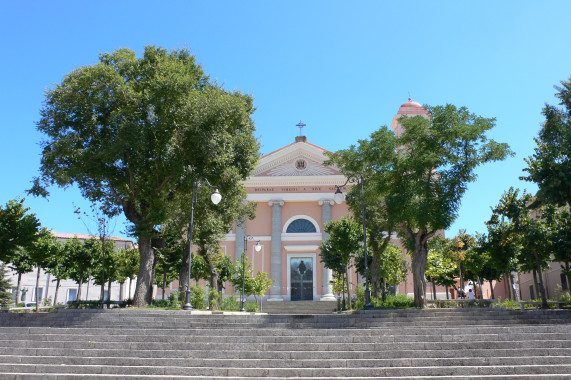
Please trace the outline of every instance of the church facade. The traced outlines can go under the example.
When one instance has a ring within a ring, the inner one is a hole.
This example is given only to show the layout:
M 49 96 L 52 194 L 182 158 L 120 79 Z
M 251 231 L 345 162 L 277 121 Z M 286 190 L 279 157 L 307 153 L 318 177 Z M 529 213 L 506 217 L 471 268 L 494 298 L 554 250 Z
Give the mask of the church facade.
M 270 301 L 321 300 L 335 300 L 331 286 L 332 272 L 321 264 L 319 246 L 328 237 L 322 227 L 329 221 L 338 219 L 348 214 L 348 208 L 345 202 L 337 204 L 333 201 L 337 187 L 347 182 L 345 177 L 337 168 L 323 164 L 326 160 L 325 149 L 308 142 L 306 136 L 297 136 L 294 142 L 262 157 L 250 178 L 245 181 L 248 201 L 258 202 L 256 218 L 236 225 L 221 244 L 225 254 L 237 260 L 245 252 L 255 274 L 259 271 L 267 272 L 274 282 L 266 297 Z M 427 111 L 418 103 L 408 100 L 399 109 L 391 125 L 397 134 L 402 133 L 398 119 L 402 116 L 427 115 Z M 412 293 L 412 275 L 409 279 L 399 286 L 397 293 Z M 348 281 L 354 288 L 361 281 L 353 271 Z M 262 250 L 256 251 L 255 244 L 259 241 Z

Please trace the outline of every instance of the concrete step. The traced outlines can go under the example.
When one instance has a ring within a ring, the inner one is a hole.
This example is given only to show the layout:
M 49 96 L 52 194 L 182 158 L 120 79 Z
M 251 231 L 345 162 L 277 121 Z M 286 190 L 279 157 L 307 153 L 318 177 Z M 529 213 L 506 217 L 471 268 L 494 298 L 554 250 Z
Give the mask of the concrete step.
M 41 342 L 57 344 L 64 344 L 68 342 L 111 343 L 203 343 L 226 343 L 231 339 L 232 343 L 241 344 L 274 343 L 307 344 L 323 343 L 328 344 L 359 344 L 382 343 L 411 342 L 467 342 L 482 341 L 491 342 L 504 341 L 509 342 L 520 341 L 565 340 L 571 338 L 571 332 L 544 332 L 536 333 L 528 331 L 523 332 L 519 331 L 498 333 L 471 333 L 449 334 L 445 332 L 441 334 L 423 334 L 416 330 L 414 334 L 407 334 L 401 331 L 395 334 L 356 335 L 350 334 L 332 335 L 328 332 L 323 335 L 310 334 L 296 335 L 265 335 L 253 330 L 251 335 L 211 335 L 182 332 L 177 335 L 162 335 L 146 334 L 142 331 L 132 335 L 116 332 L 111 334 L 111 329 L 100 331 L 96 334 L 90 334 L 86 332 L 67 333 L 63 334 L 56 331 L 50 331 L 43 334 L 30 334 L 13 327 L 11 333 L 0 333 L 0 346 L 9 346 L 11 341 L 28 342 Z
M 344 359 L 331 359 L 327 358 L 315 359 L 299 359 L 284 362 L 284 359 L 268 358 L 264 359 L 244 358 L 229 358 L 222 361 L 218 358 L 148 358 L 105 356 L 88 357 L 84 356 L 77 357 L 71 356 L 59 357 L 55 361 L 53 356 L 0 355 L 0 363 L 29 364 L 86 365 L 96 366 L 100 365 L 123 366 L 168 366 L 201 367 L 268 368 L 339 368 L 404 367 L 477 366 L 519 365 L 520 357 L 484 357 L 480 358 L 468 357 L 440 358 L 396 358 Z M 571 358 L 567 356 L 526 356 L 527 365 L 567 365 L 571 364 Z
M 453 376 L 457 377 L 491 375 L 501 378 L 505 375 L 524 375 L 537 374 L 566 375 L 571 374 L 571 365 L 564 364 L 546 365 L 521 364 L 516 366 L 508 365 L 481 366 L 477 365 L 463 366 L 440 366 L 347 368 L 343 367 L 327 368 L 265 368 L 205 367 L 161 366 L 144 366 L 84 365 L 16 364 L 3 364 L 0 375 L 17 373 L 68 374 L 116 375 L 137 376 L 197 376 L 249 378 L 254 377 L 272 377 L 345 378 L 349 377 L 364 378 L 376 378 L 402 376 L 414 377 L 419 376 Z
M 270 314 L 310 314 L 314 315 L 319 314 L 331 314 L 336 311 L 338 305 L 337 301 L 321 301 L 318 300 L 314 301 L 293 301 L 289 302 L 277 301 L 268 301 L 263 304 L 263 312 Z

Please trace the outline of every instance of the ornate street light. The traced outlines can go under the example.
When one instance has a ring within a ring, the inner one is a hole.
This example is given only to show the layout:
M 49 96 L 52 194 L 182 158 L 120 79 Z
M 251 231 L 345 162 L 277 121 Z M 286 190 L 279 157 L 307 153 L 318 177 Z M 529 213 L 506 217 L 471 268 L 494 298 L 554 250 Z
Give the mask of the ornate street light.
M 365 211 L 365 205 L 363 183 L 363 176 L 349 176 L 346 182 L 342 186 L 335 185 L 337 189 L 334 195 L 334 200 L 337 204 L 341 204 L 346 197 L 340 189 L 349 183 L 357 183 L 360 187 L 360 200 L 362 203 L 362 214 L 363 236 L 364 259 L 365 269 L 365 308 L 371 307 L 371 300 L 368 276 L 368 265 L 367 242 L 366 230 Z
M 186 302 L 183 306 L 183 310 L 192 310 L 193 308 L 191 302 L 191 280 L 192 258 L 193 236 L 194 212 L 194 206 L 197 200 L 196 197 L 196 191 L 199 184 L 204 184 L 211 188 L 215 189 L 214 193 L 211 196 L 211 200 L 213 204 L 217 205 L 221 201 L 222 197 L 219 191 L 216 187 L 211 185 L 206 179 L 201 180 L 194 178 L 193 181 L 192 195 L 191 206 L 191 218 L 189 228 L 189 233 L 188 238 L 190 253 L 189 252 L 188 273 L 188 280 L 186 292 Z
M 245 310 L 245 294 L 244 296 L 245 288 L 245 255 L 247 248 L 247 241 L 250 240 L 255 240 L 254 236 L 249 235 L 245 235 L 244 238 L 244 249 L 242 253 L 242 281 L 241 304 L 241 311 L 244 312 Z M 261 250 L 260 240 L 258 240 L 254 248 L 257 253 Z

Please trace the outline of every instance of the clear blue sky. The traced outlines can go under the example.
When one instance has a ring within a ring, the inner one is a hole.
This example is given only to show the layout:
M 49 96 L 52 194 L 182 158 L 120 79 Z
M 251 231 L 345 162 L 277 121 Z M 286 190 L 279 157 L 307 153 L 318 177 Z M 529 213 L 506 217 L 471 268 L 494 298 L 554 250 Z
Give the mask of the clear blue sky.
M 571 2 L 567 1 L 391 1 L 186 1 L 182 2 L 134 1 L 60 1 L 40 2 L 3 0 L 0 9 L 0 71 L 2 75 L 0 101 L 1 203 L 24 195 L 39 167 L 41 136 L 35 129 L 43 99 L 43 92 L 76 67 L 97 63 L 99 54 L 127 46 L 140 54 L 146 45 L 158 45 L 169 49 L 188 47 L 209 74 L 228 89 L 239 89 L 255 97 L 257 135 L 263 143 L 262 153 L 267 153 L 292 142 L 299 130 L 294 126 L 301 120 L 308 125 L 303 131 L 310 142 L 333 151 L 345 148 L 359 139 L 366 138 L 381 125 L 389 125 L 398 108 L 410 96 L 421 104 L 466 106 L 477 115 L 497 118 L 497 125 L 490 136 L 498 141 L 509 143 L 516 156 L 500 163 L 492 163 L 478 169 L 479 177 L 464 196 L 457 220 L 446 233 L 450 237 L 464 227 L 468 233 L 484 232 L 490 209 L 511 185 L 536 192 L 535 185 L 517 180 L 525 164 L 523 159 L 532 154 L 536 135 L 542 122 L 541 109 L 545 102 L 555 104 L 553 86 L 571 76 Z M 74 205 L 87 207 L 77 190 L 52 188 L 49 201 L 28 197 L 26 203 L 46 227 L 58 232 L 89 232 L 73 213 Z M 119 221 L 113 234 L 125 237 L 123 221 Z

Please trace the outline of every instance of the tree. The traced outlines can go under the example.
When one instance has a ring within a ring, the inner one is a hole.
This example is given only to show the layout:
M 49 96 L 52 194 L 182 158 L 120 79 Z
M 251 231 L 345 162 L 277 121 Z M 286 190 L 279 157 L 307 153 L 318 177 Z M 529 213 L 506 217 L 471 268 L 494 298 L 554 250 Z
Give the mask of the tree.
M 493 281 L 498 281 L 501 279 L 504 268 L 499 268 L 495 266 L 491 254 L 488 250 L 487 234 L 476 234 L 476 242 L 474 248 L 471 252 L 471 254 L 478 257 L 481 262 L 480 273 L 481 280 L 488 281 L 490 284 L 491 298 L 495 300 Z
M 36 195 L 48 195 L 46 187 L 53 184 L 64 186 L 77 185 L 87 199 L 105 204 L 108 215 L 123 212 L 132 225 L 132 232 L 138 239 L 140 263 L 134 300 L 134 306 L 146 306 L 152 301 L 152 287 L 156 262 L 152 245 L 161 236 L 156 227 L 162 225 L 169 220 L 169 207 L 177 195 L 190 193 L 195 179 L 204 178 L 221 186 L 221 191 L 236 187 L 253 170 L 259 155 L 259 144 L 253 134 L 255 128 L 251 116 L 254 111 L 253 98 L 238 91 L 230 92 L 210 80 L 187 49 L 169 51 L 148 45 L 141 58 L 135 58 L 135 52 L 124 48 L 111 53 L 100 54 L 100 63 L 79 68 L 66 75 L 61 83 L 48 91 L 37 127 L 45 135 L 40 172 L 30 192 Z
M 571 283 L 571 214 L 569 206 L 550 211 L 547 219 L 552 226 L 550 241 L 552 242 L 552 248 L 555 260 L 561 262 L 561 270 L 567 278 L 568 287 Z
M 90 206 L 90 212 L 82 212 L 79 207 L 74 211 L 79 217 L 87 229 L 90 235 L 97 236 L 99 241 L 101 260 L 99 263 L 99 269 L 101 269 L 101 274 L 98 279 L 101 286 L 100 294 L 100 298 L 103 303 L 104 299 L 105 277 L 106 279 L 105 271 L 106 267 L 113 268 L 113 265 L 106 265 L 106 252 L 113 253 L 113 243 L 111 243 L 112 247 L 110 251 L 106 246 L 110 243 L 109 238 L 115 226 L 111 226 L 111 218 L 107 215 L 114 215 L 111 210 L 113 206 L 106 203 L 97 204 L 96 202 L 92 202 Z M 89 220 L 96 226 L 97 234 L 93 234 L 91 226 L 85 221 Z M 110 295 L 111 280 L 110 279 L 108 289 L 108 294 Z M 111 279 L 112 276 L 107 276 L 107 278 Z
M 8 267 L 17 273 L 16 300 L 16 305 L 21 299 L 21 282 L 23 274 L 31 272 L 33 269 L 33 264 L 30 256 L 28 252 L 24 249 L 20 247 L 12 257 L 11 261 Z
M 114 252 L 115 245 L 114 245 L 113 241 L 98 236 L 97 238 L 93 237 L 84 241 L 83 244 L 83 248 L 92 255 L 93 265 L 90 269 L 90 276 L 93 277 L 94 284 L 101 286 L 100 295 L 100 301 L 105 302 L 105 285 L 108 285 L 108 298 L 110 301 L 110 290 L 111 282 L 117 279 L 119 263 Z
M 242 289 L 242 285 L 244 285 L 244 295 L 247 296 L 254 295 L 257 303 L 258 299 L 258 296 L 262 296 L 271 287 L 273 280 L 268 277 L 268 273 L 259 271 L 254 277 L 252 266 L 247 256 L 243 255 L 242 254 L 241 259 L 235 267 L 234 271 L 234 276 L 231 281 L 236 289 Z M 261 308 L 261 301 L 260 303 L 260 310 Z
M 531 212 L 529 206 L 533 201 L 533 197 L 525 191 L 519 196 L 519 190 L 512 187 L 503 194 L 498 204 L 493 209 L 493 218 L 497 219 L 502 218 L 509 220 L 509 227 L 504 235 L 504 239 L 513 245 L 519 247 L 519 255 L 517 255 L 517 261 L 522 271 L 532 271 L 534 275 L 534 279 L 537 279 L 536 285 L 542 300 L 542 307 L 547 308 L 547 297 L 543 280 L 543 271 L 547 266 L 551 258 L 552 248 L 552 244 L 549 239 L 550 235 L 550 227 L 548 221 L 540 218 L 541 214 Z
M 167 284 L 178 278 L 178 276 L 182 262 L 182 254 L 184 246 L 182 243 L 180 235 L 167 232 L 163 234 L 164 240 L 164 245 L 156 249 L 157 265 L 155 275 L 155 284 L 162 288 L 162 296 L 165 300 L 165 291 Z
M 493 214 L 490 220 L 486 222 L 487 228 L 487 234 L 483 234 L 479 240 L 478 244 L 479 246 L 478 251 L 489 255 L 491 267 L 500 274 L 495 280 L 499 281 L 502 277 L 507 281 L 506 291 L 510 292 L 506 294 L 506 298 L 512 299 L 516 298 L 513 287 L 513 281 L 511 273 L 517 270 L 518 261 L 517 261 L 521 248 L 518 242 L 510 238 L 509 234 L 511 229 L 510 222 L 500 219 L 497 215 Z M 492 295 L 493 299 L 496 296 Z
M 469 276 L 466 276 L 464 265 L 465 265 L 467 255 L 473 248 L 475 244 L 475 239 L 472 235 L 467 234 L 465 229 L 460 229 L 458 233 L 455 237 L 451 239 L 450 243 L 448 246 L 448 254 L 457 264 L 458 276 L 460 280 L 460 287 L 464 289 L 464 279 L 469 278 Z
M 139 264 L 139 255 L 137 249 L 126 249 L 122 248 L 117 251 L 118 270 L 117 277 L 117 281 L 123 286 L 126 280 L 129 280 L 128 296 L 129 300 L 131 296 L 132 282 L 138 272 Z M 120 298 L 124 299 L 122 295 Z
M 542 112 L 545 117 L 545 120 L 537 138 L 533 138 L 537 145 L 532 156 L 525 159 L 528 167 L 523 170 L 530 174 L 520 178 L 538 184 L 539 190 L 536 195 L 538 204 L 547 203 L 563 206 L 571 204 L 571 78 L 567 81 L 561 81 L 561 87 L 555 87 L 559 91 L 555 96 L 560 99 L 560 104 L 564 108 L 559 108 L 546 104 Z
M 52 253 L 49 257 L 45 264 L 45 268 L 46 272 L 55 277 L 56 284 L 55 297 L 54 295 L 53 305 L 56 305 L 58 300 L 58 296 L 61 280 L 67 279 L 68 277 L 67 269 L 65 264 L 68 259 L 66 255 L 64 243 L 56 240 L 55 239 Z
M 36 299 L 36 312 L 39 312 L 39 308 L 42 300 L 39 296 L 39 284 L 40 272 L 50 261 L 52 256 L 57 255 L 58 246 L 55 238 L 48 230 L 44 229 L 38 234 L 38 239 L 27 249 L 32 263 L 36 268 L 37 272 L 35 289 Z
M 268 277 L 268 273 L 259 271 L 255 276 L 250 278 L 248 282 L 249 283 L 247 295 L 254 295 L 257 303 L 258 299 L 258 295 L 260 298 L 260 311 L 262 311 L 262 297 L 267 291 L 275 281 Z
M 12 290 L 11 292 L 12 285 L 10 280 L 7 275 L 6 270 L 6 266 L 4 263 L 0 263 L 0 306 L 5 307 L 12 303 Z
M 19 201 L 15 200 L 11 200 L 6 203 L 4 207 L 0 207 L 0 261 L 6 262 L 10 262 L 13 256 L 17 255 L 18 251 L 23 248 L 27 250 L 38 238 L 38 234 L 41 228 L 40 222 L 34 214 L 28 214 L 29 208 L 24 207 L 25 198 Z
M 64 249 L 68 258 L 66 265 L 66 269 L 69 278 L 75 281 L 78 285 L 77 299 L 81 301 L 83 283 L 89 279 L 91 271 L 95 268 L 100 252 L 98 245 L 93 243 L 86 245 L 75 237 L 71 239 L 68 239 L 65 243 Z
M 224 182 L 216 184 L 223 193 L 223 200 L 215 206 L 210 200 L 213 189 L 205 183 L 199 184 L 196 190 L 196 201 L 194 205 L 194 216 L 193 245 L 197 247 L 196 256 L 202 257 L 208 267 L 210 287 L 211 289 L 220 288 L 219 281 L 220 274 L 217 263 L 220 257 L 221 246 L 220 241 L 236 221 L 240 222 L 255 217 L 256 203 L 246 201 L 247 195 L 244 186 L 227 186 Z M 177 196 L 169 214 L 171 218 L 166 228 L 170 235 L 176 236 L 185 243 L 183 247 L 182 263 L 179 274 L 179 288 L 183 290 L 187 288 L 189 260 L 191 249 L 187 241 L 190 230 L 191 209 L 189 206 L 192 202 L 192 194 L 181 194 Z M 181 292 L 179 296 L 182 302 L 185 294 Z
M 385 302 L 388 286 L 396 286 L 405 280 L 409 268 L 406 260 L 401 251 L 394 243 L 390 243 L 384 248 L 378 251 L 378 257 L 376 261 L 374 257 L 375 253 L 374 248 L 367 251 L 372 253 L 369 257 L 368 266 L 370 271 L 378 276 L 378 289 L 374 289 L 373 295 Z M 355 255 L 355 266 L 358 272 L 364 276 L 365 272 L 363 256 L 364 252 L 361 248 Z M 371 275 L 371 278 L 376 277 Z
M 324 231 L 329 234 L 329 238 L 321 243 L 320 250 L 321 261 L 324 263 L 325 267 L 343 275 L 344 283 L 348 278 L 347 274 L 353 254 L 360 250 L 360 244 L 362 241 L 362 233 L 361 226 L 352 219 L 345 217 L 338 220 L 331 221 L 324 226 Z M 351 299 L 349 286 L 347 286 L 349 301 L 349 309 L 351 306 Z
M 426 276 L 428 280 L 433 284 L 433 299 L 437 299 L 436 290 L 436 286 L 438 285 L 446 287 L 446 295 L 449 300 L 449 287 L 455 286 L 455 274 L 458 268 L 456 259 L 451 254 L 451 241 L 438 235 L 429 241 L 428 246 L 429 250 L 427 259 Z
M 429 118 L 403 116 L 398 120 L 406 132 L 397 137 L 385 126 L 372 133 L 369 140 L 360 140 L 358 145 L 332 154 L 330 162 L 337 165 L 345 175 L 360 175 L 359 171 L 366 171 L 368 181 L 375 183 L 377 192 L 383 196 L 387 212 L 396 229 L 406 244 L 412 257 L 415 305 L 423 308 L 426 285 L 425 272 L 428 253 L 427 243 L 437 231 L 448 228 L 456 218 L 461 199 L 469 183 L 476 179 L 475 168 L 484 163 L 503 159 L 511 153 L 507 145 L 487 138 L 485 133 L 495 126 L 495 120 L 474 115 L 464 107 L 458 108 L 452 105 L 427 107 Z

